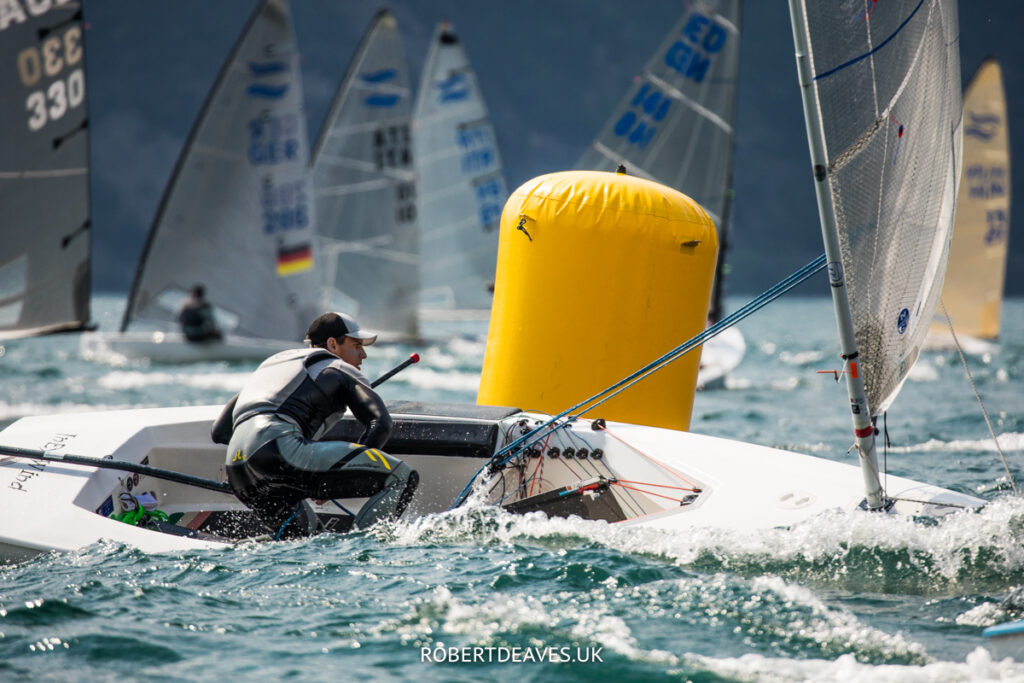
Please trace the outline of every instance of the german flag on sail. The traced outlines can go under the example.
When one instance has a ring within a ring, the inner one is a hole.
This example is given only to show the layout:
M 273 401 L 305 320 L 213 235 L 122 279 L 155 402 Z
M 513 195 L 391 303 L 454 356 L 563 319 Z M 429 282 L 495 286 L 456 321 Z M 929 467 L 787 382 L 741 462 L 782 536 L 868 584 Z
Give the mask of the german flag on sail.
M 303 272 L 312 269 L 313 265 L 313 256 L 310 244 L 305 244 L 286 247 L 282 246 L 278 248 L 276 264 L 278 277 L 283 277 Z

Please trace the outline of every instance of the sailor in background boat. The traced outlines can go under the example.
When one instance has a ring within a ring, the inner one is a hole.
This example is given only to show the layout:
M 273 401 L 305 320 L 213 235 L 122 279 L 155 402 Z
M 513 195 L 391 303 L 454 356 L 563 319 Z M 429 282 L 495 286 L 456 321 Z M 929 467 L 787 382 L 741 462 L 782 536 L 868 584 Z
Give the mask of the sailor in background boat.
M 190 291 L 190 295 L 181 306 L 178 317 L 184 335 L 187 340 L 194 342 L 217 341 L 221 340 L 223 336 L 215 320 L 212 306 L 205 298 L 205 289 L 203 285 L 195 284 Z
M 317 534 L 317 516 L 306 499 L 370 498 L 354 517 L 354 527 L 363 528 L 383 519 L 401 516 L 411 499 L 419 481 L 418 473 L 404 462 L 379 450 L 391 435 L 392 420 L 384 403 L 359 369 L 366 353 L 363 347 L 376 341 L 376 335 L 361 328 L 350 316 L 327 312 L 312 322 L 306 336 L 311 347 L 283 351 L 262 362 L 242 390 L 229 402 L 212 428 L 213 441 L 228 444 L 226 460 L 227 478 L 237 497 L 252 509 L 277 538 L 287 539 Z M 366 428 L 357 443 L 319 440 L 344 414 L 347 407 Z

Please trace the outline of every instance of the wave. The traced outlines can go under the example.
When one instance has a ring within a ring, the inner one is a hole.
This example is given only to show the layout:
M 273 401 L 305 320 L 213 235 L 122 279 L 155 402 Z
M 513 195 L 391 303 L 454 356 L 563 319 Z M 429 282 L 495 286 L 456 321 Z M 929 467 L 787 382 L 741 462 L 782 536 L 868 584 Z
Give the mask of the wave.
M 936 661 L 920 666 L 863 664 L 852 655 L 844 655 L 833 660 L 813 659 L 809 660 L 774 658 L 756 654 L 748 654 L 737 658 L 687 657 L 688 663 L 693 667 L 724 678 L 741 681 L 765 681 L 771 683 L 794 681 L 837 681 L 875 683 L 932 683 L 936 681 L 973 681 L 1020 680 L 1024 675 L 1024 665 L 1009 660 L 995 661 L 987 651 L 979 647 L 966 656 L 963 662 Z
M 747 377 L 737 376 L 735 373 L 725 376 L 725 387 L 729 391 L 767 390 L 776 392 L 793 391 L 805 385 L 800 377 L 796 376 L 791 376 L 765 381 L 761 380 L 756 382 L 752 379 Z
M 138 408 L 159 407 L 158 404 L 144 404 L 136 402 L 119 404 L 106 404 L 63 402 L 53 404 L 31 403 L 15 403 L 11 404 L 0 402 L 0 421 L 6 422 L 24 417 L 40 415 L 49 415 L 65 413 L 70 413 L 133 409 Z
M 788 365 L 803 367 L 819 362 L 825 358 L 825 352 L 817 350 L 809 350 L 805 351 L 794 352 L 784 351 L 777 354 L 780 361 Z
M 588 544 L 638 557 L 656 557 L 675 566 L 707 573 L 726 571 L 748 577 L 769 573 L 791 580 L 858 591 L 922 595 L 942 595 L 972 592 L 998 594 L 1024 582 L 1024 499 L 1003 495 L 977 512 L 953 513 L 938 521 L 916 520 L 901 516 L 834 510 L 792 527 L 750 532 L 709 527 L 676 532 L 571 518 L 549 518 L 540 512 L 516 516 L 493 507 L 470 505 L 446 513 L 430 515 L 396 525 L 392 542 L 403 545 L 430 543 L 468 543 L 484 546 L 530 542 L 545 546 L 572 547 Z
M 613 580 L 590 591 L 575 593 L 572 599 L 549 586 L 521 593 L 487 595 L 455 593 L 445 586 L 438 586 L 428 598 L 415 602 L 409 615 L 382 629 L 406 628 L 406 636 L 432 640 L 431 649 L 443 648 L 453 640 L 468 636 L 475 642 L 516 642 L 528 635 L 530 642 L 574 642 L 600 645 L 607 660 L 612 652 L 638 662 L 675 668 L 697 662 L 714 665 L 715 660 L 697 655 L 680 655 L 655 647 L 644 647 L 620 614 L 640 611 L 653 621 L 669 621 L 680 618 L 709 632 L 743 633 L 748 639 L 766 644 L 787 641 L 785 649 L 816 652 L 822 656 L 852 654 L 860 658 L 922 665 L 931 660 L 922 646 L 899 634 L 891 634 L 865 624 L 846 609 L 827 606 L 810 591 L 772 576 L 743 581 L 721 574 L 708 577 L 688 577 L 624 588 Z
M 475 395 L 479 388 L 480 378 L 479 372 L 464 372 L 452 370 L 437 371 L 425 368 L 411 368 L 395 377 L 396 381 L 400 380 L 419 388 L 466 392 Z
M 919 452 L 952 452 L 957 453 L 982 451 L 987 452 L 998 452 L 996 444 L 990 437 L 976 440 L 961 440 L 945 441 L 934 439 L 915 445 L 890 447 L 889 451 L 906 453 Z M 1009 432 L 997 435 L 999 446 L 1003 451 L 1024 451 L 1024 434 L 1015 432 Z
M 139 389 L 163 385 L 170 385 L 235 392 L 239 391 L 252 375 L 251 369 L 243 372 L 204 373 L 200 374 L 142 371 L 115 371 L 105 374 L 96 381 L 97 385 L 105 389 L 116 390 Z
M 938 369 L 930 363 L 919 359 L 912 367 L 907 377 L 910 381 L 917 382 L 934 382 L 940 380 L 940 375 Z

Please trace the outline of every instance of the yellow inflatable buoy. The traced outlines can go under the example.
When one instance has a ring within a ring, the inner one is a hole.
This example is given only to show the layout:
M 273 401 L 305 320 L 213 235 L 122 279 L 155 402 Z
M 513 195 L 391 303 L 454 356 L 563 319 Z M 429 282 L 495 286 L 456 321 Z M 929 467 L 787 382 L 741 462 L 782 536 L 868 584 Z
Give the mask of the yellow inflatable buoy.
M 574 171 L 549 174 L 530 180 L 512 193 L 502 213 L 493 305 L 478 398 L 480 404 L 509 406 L 559 413 L 638 370 L 705 328 L 718 245 L 714 223 L 699 204 L 676 190 L 642 178 L 596 171 Z M 597 408 L 589 417 L 678 429 L 689 429 L 700 351 L 696 349 Z

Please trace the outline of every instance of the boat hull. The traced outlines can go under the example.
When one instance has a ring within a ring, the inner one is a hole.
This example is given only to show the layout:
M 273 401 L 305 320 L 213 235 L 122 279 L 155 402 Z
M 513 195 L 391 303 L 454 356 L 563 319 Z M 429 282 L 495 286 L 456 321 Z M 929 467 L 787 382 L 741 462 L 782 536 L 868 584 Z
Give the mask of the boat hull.
M 0 527 L 0 561 L 20 561 L 41 552 L 74 550 L 105 540 L 127 544 L 151 552 L 223 546 L 241 538 L 261 534 L 246 507 L 230 495 L 138 474 L 62 463 L 0 456 L 0 519 L 17 521 Z M 0 432 L 1 445 L 143 464 L 220 482 L 225 481 L 225 448 L 210 441 L 210 428 L 221 409 L 220 405 L 69 414 L 21 419 Z M 457 417 L 435 409 L 405 416 L 393 410 L 396 426 L 388 451 L 406 460 L 420 475 L 420 486 L 406 514 L 416 516 L 447 510 L 459 491 L 489 456 L 497 439 L 497 418 L 509 409 L 489 410 L 470 406 Z M 172 534 L 134 526 L 113 519 L 108 515 L 122 511 L 122 494 L 150 499 L 174 521 Z M 314 506 L 328 529 L 346 530 L 351 520 L 331 501 Z M 350 418 L 339 424 L 326 438 L 353 441 L 363 428 Z M 341 499 L 337 503 L 356 513 L 363 500 Z
M 697 385 L 698 390 L 707 390 L 721 388 L 725 386 L 727 376 L 739 365 L 745 355 L 746 347 L 745 339 L 740 331 L 734 327 L 729 327 L 703 344 L 698 374 Z
M 535 509 L 553 512 L 540 496 L 556 491 L 561 496 L 553 514 L 573 507 L 568 501 L 578 499 L 574 512 L 596 508 L 596 499 L 609 498 L 599 518 L 631 526 L 646 526 L 669 530 L 685 530 L 699 527 L 747 531 L 791 526 L 834 509 L 854 510 L 864 504 L 863 478 L 859 467 L 818 457 L 686 432 L 619 423 L 579 420 L 540 439 L 541 448 L 512 457 L 498 473 L 478 483 L 488 501 L 514 510 Z M 893 501 L 886 513 L 933 517 L 983 505 L 982 499 L 888 474 L 887 493 Z M 539 424 L 546 416 L 531 417 L 529 427 Z
M 495 452 L 550 418 L 512 408 L 450 404 L 390 403 L 395 428 L 385 450 L 407 461 L 420 475 L 420 486 L 405 516 L 413 517 L 446 511 L 470 480 L 477 488 L 470 500 L 498 505 L 524 513 L 536 508 L 553 515 L 577 514 L 587 518 L 674 531 L 705 527 L 746 531 L 791 526 L 834 509 L 856 510 L 863 498 L 861 472 L 856 466 L 802 454 L 668 429 L 579 419 L 540 440 L 543 449 L 520 451 L 494 472 L 485 467 Z M 40 552 L 76 550 L 106 539 L 154 552 L 217 547 L 265 533 L 244 506 L 231 495 L 143 475 L 56 462 L 0 457 L 0 519 L 9 520 L 0 530 L 0 559 L 17 562 Z M 219 405 L 71 414 L 23 418 L 0 432 L 2 445 L 138 463 L 220 482 L 225 480 L 223 447 L 212 443 L 208 432 L 220 409 Z M 887 476 L 888 494 L 896 500 L 887 514 L 935 516 L 984 504 L 980 499 L 895 476 Z M 110 518 L 135 499 L 147 499 L 171 518 L 162 531 L 131 525 Z M 352 518 L 329 500 L 315 507 L 327 529 L 345 531 Z M 355 441 L 363 427 L 348 417 L 327 434 L 327 439 Z M 346 511 L 357 512 L 363 500 L 336 500 Z M 560 503 L 554 507 L 537 500 L 541 495 Z

